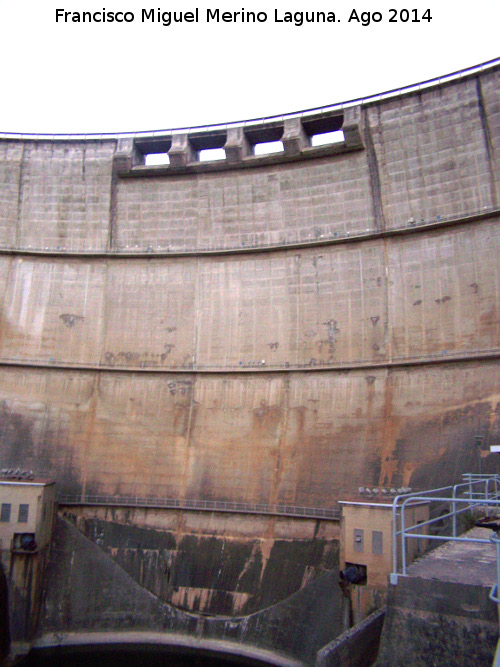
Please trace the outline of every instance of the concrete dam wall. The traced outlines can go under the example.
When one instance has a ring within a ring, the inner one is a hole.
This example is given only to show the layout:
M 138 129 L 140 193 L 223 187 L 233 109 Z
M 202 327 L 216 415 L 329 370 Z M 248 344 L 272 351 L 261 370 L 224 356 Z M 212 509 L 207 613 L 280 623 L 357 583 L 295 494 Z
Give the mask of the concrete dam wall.
M 500 444 L 500 70 L 498 63 L 429 85 L 326 110 L 211 128 L 121 136 L 63 137 L 0 136 L 0 465 L 37 470 L 56 479 L 59 492 L 83 499 L 93 495 L 149 498 L 250 503 L 334 509 L 359 486 L 432 487 L 454 482 L 463 471 L 496 470 L 495 455 L 487 456 L 489 447 Z M 295 538 L 322 541 L 313 557 L 297 555 L 293 590 L 332 567 L 330 558 L 338 532 L 306 529 Z M 73 518 L 85 535 L 97 542 L 96 524 L 111 518 L 90 512 Z M 283 152 L 257 157 L 253 149 L 257 143 L 282 140 Z M 341 129 L 343 140 L 314 147 L 311 137 Z M 225 147 L 226 160 L 200 162 L 199 151 Z M 175 593 L 182 608 L 200 609 L 200 596 Z M 146 165 L 146 154 L 169 152 L 169 165 Z M 237 538 L 273 542 L 275 533 L 255 532 Z M 213 540 L 224 540 L 224 525 L 213 526 Z M 111 541 L 105 545 L 111 558 L 121 546 Z M 172 588 L 156 581 L 155 595 Z M 137 523 L 120 515 L 113 524 Z M 292 561 L 294 534 L 287 537 Z M 271 600 L 263 591 L 251 599 Z M 219 613 L 216 602 L 203 611 Z M 240 576 L 249 563 L 242 557 Z

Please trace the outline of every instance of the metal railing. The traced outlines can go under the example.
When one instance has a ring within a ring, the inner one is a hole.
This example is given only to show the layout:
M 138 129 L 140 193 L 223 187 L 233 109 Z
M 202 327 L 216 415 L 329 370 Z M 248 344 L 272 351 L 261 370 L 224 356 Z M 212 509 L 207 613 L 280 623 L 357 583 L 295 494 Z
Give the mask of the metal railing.
M 393 503 L 393 523 L 392 527 L 393 569 L 391 579 L 395 582 L 399 573 L 406 575 L 409 551 L 408 546 L 410 540 L 473 542 L 490 544 L 490 539 L 460 537 L 459 516 L 478 507 L 488 508 L 500 513 L 500 475 L 478 474 L 463 474 L 463 482 L 456 485 L 396 496 Z M 408 510 L 426 502 L 435 511 L 441 511 L 438 515 L 412 525 L 408 524 Z M 446 520 L 449 520 L 449 535 L 429 533 L 429 527 L 433 526 L 437 533 L 441 533 Z
M 173 509 L 206 511 L 283 516 L 301 518 L 316 518 L 330 520 L 340 520 L 340 511 L 336 509 L 320 508 L 281 504 L 275 505 L 225 501 L 198 500 L 145 497 L 127 496 L 92 495 L 72 495 L 58 494 L 59 505 L 72 506 L 80 505 Z
M 393 504 L 393 571 L 391 575 L 391 583 L 396 585 L 399 572 L 405 576 L 407 572 L 408 541 L 414 539 L 423 539 L 431 541 L 448 541 L 472 543 L 494 544 L 496 548 L 496 583 L 490 591 L 490 599 L 497 604 L 500 621 L 500 538 L 497 531 L 487 539 L 468 536 L 459 536 L 460 530 L 458 520 L 460 515 L 478 508 L 488 512 L 492 510 L 495 518 L 485 522 L 493 526 L 500 526 L 500 475 L 480 474 L 463 474 L 463 482 L 456 485 L 396 497 Z M 446 506 L 448 510 L 415 525 L 407 525 L 407 511 L 419 503 L 427 503 L 439 512 Z M 450 519 L 451 535 L 429 534 L 429 527 L 438 525 L 440 529 L 446 519 Z M 492 667 L 500 667 L 500 640 L 498 641 Z M 424 534 L 423 528 L 427 529 Z

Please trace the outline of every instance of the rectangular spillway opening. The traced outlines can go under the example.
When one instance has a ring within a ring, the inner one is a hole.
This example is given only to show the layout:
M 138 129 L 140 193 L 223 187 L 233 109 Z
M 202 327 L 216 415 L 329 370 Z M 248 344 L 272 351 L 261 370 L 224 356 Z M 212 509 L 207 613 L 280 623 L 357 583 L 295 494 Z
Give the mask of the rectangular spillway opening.
M 198 158 L 200 162 L 205 162 L 222 160 L 226 160 L 226 154 L 224 148 L 213 148 L 200 150 L 198 154 Z
M 284 127 L 282 122 L 275 122 L 264 125 L 250 126 L 245 128 L 244 133 L 250 147 L 253 155 L 258 156 L 263 156 L 276 153 L 284 152 L 284 147 L 282 141 Z
M 316 147 L 339 144 L 345 141 L 345 137 L 342 128 L 344 120 L 343 113 L 338 113 L 330 115 L 314 115 L 302 118 L 302 126 L 305 133 L 310 139 L 311 146 Z
M 282 141 L 272 141 L 270 142 L 265 142 L 254 144 L 253 149 L 254 155 L 258 156 L 272 154 L 276 153 L 283 152 L 284 149 Z
M 167 165 L 171 162 L 167 153 L 150 153 L 145 155 L 145 166 L 162 165 Z
M 340 143 L 345 140 L 344 134 L 342 130 L 334 130 L 336 131 L 324 132 L 316 134 L 311 136 L 311 145 L 316 147 L 321 146 Z
M 166 136 L 159 136 L 157 137 L 142 137 L 138 138 L 134 141 L 135 147 L 140 155 L 142 155 L 144 161 L 143 164 L 147 166 L 168 165 L 170 161 L 168 153 L 170 150 L 172 143 L 171 138 Z
M 196 132 L 189 135 L 189 143 L 196 156 L 197 162 L 209 162 L 225 160 L 226 156 L 224 146 L 227 140 L 227 134 L 225 131 L 209 132 Z

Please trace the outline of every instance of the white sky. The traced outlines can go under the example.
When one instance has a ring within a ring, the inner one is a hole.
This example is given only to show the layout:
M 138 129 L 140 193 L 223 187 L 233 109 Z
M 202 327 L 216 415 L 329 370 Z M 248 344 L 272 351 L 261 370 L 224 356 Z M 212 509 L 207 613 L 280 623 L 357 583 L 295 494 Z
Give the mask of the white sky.
M 277 2 L 220 0 L 174 0 L 172 4 L 150 3 L 146 0 L 23 0 L 0 0 L 0 36 L 1 82 L 0 132 L 117 132 L 162 129 L 227 122 L 321 106 L 373 94 L 465 68 L 500 56 L 500 0 L 481 0 L 475 3 L 463 0 L 373 0 L 325 2 L 321 0 Z M 56 7 L 70 11 L 133 11 L 134 23 L 55 23 Z M 191 11 L 199 7 L 200 23 L 185 23 L 164 27 L 158 23 L 141 23 L 141 10 Z M 267 23 L 206 23 L 206 7 L 223 11 L 266 11 Z M 286 11 L 334 11 L 339 22 L 306 24 L 301 27 L 274 21 L 275 8 L 282 19 Z M 429 8 L 432 21 L 389 23 L 389 8 L 417 10 L 420 17 Z M 382 12 L 383 21 L 365 26 L 348 20 L 352 10 Z

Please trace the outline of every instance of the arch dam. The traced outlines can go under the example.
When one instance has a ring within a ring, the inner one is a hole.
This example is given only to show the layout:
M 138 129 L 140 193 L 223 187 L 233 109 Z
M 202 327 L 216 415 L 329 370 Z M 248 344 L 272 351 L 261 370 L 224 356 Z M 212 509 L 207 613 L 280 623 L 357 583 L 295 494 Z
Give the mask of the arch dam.
M 339 503 L 360 486 L 437 487 L 454 482 L 462 472 L 498 469 L 490 448 L 500 444 L 500 63 L 495 61 L 440 79 L 363 100 L 283 116 L 202 128 L 119 135 L 58 136 L 0 135 L 0 467 L 29 469 L 56 480 L 60 505 L 38 624 L 29 631 L 48 645 L 99 631 L 111 641 L 145 631 L 181 642 L 228 642 L 244 651 L 270 651 L 275 661 L 313 663 L 316 652 L 342 630 L 338 583 Z M 281 140 L 282 152 L 255 155 L 256 144 Z M 146 155 L 168 153 L 167 164 L 151 165 Z M 313 138 L 332 132 L 340 139 L 320 146 Z M 217 147 L 225 149 L 223 160 L 201 160 Z

